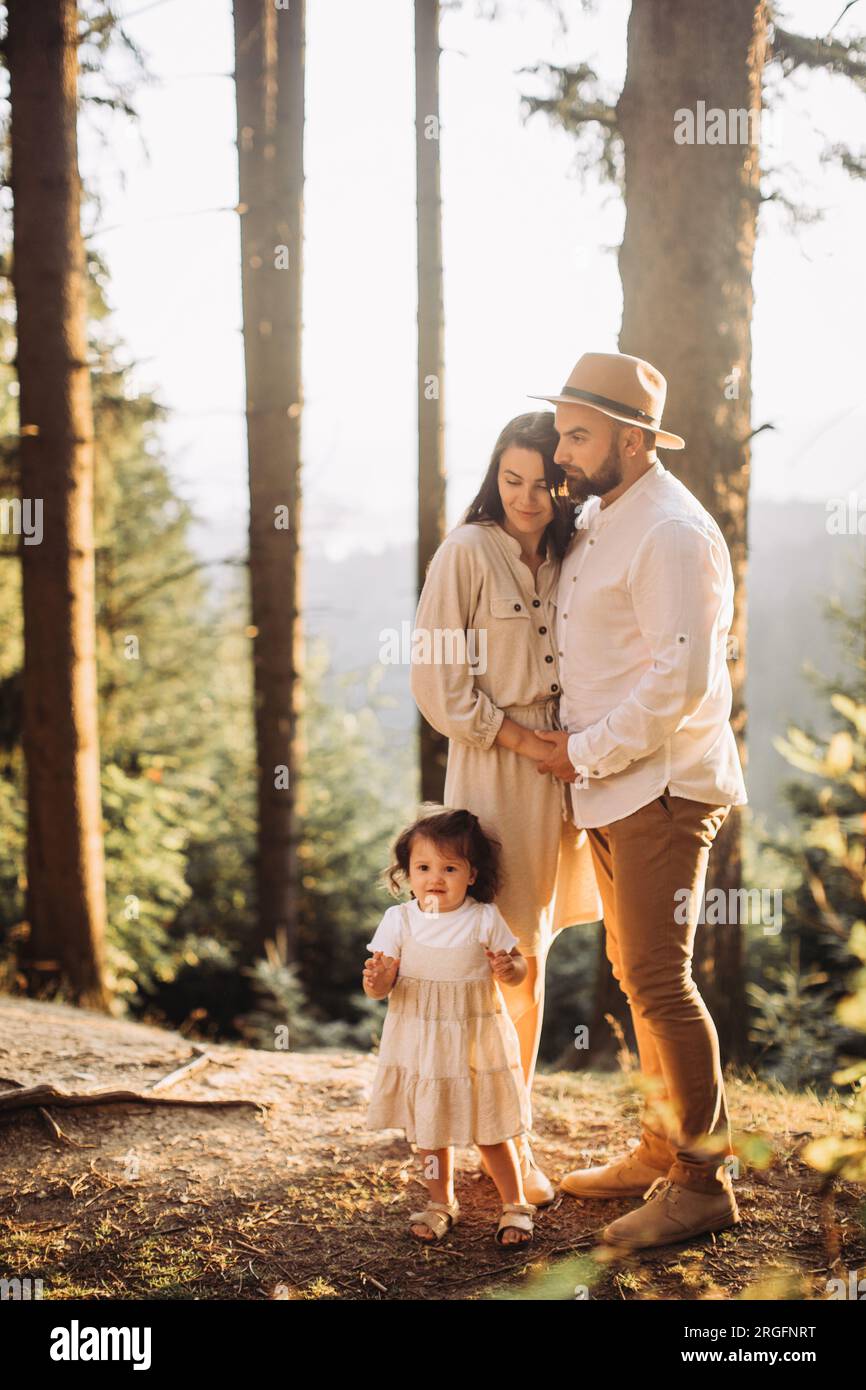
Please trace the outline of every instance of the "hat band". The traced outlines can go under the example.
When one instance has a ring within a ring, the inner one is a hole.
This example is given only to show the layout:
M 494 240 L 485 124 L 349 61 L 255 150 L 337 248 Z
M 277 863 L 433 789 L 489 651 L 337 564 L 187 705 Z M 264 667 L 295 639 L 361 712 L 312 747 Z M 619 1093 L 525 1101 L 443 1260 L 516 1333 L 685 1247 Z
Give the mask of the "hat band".
M 571 396 L 585 401 L 591 404 L 616 410 L 621 413 L 637 420 L 644 420 L 657 427 L 655 417 L 643 410 L 619 401 L 615 400 L 580 389 L 566 386 L 562 388 L 561 394 Z

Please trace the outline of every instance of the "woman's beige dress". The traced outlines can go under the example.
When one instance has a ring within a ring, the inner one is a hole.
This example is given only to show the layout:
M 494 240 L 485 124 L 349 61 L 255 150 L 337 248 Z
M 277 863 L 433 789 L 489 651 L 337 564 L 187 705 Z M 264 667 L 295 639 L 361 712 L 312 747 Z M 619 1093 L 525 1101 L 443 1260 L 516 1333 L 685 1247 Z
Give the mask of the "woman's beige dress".
M 569 786 L 548 774 L 539 774 L 535 761 L 493 743 L 505 715 L 531 729 L 558 729 L 560 685 L 555 635 L 555 599 L 560 564 L 553 558 L 544 559 L 535 577 L 521 558 L 521 544 L 496 523 L 461 524 L 449 533 L 430 562 L 416 615 L 411 683 L 412 695 L 426 720 L 450 740 L 443 804 L 470 810 L 502 846 L 503 885 L 496 903 L 525 955 L 544 955 L 557 931 L 571 925 L 601 920 L 602 911 L 586 832 L 573 826 Z M 468 631 L 467 652 L 476 664 L 451 658 L 460 653 L 442 634 Z

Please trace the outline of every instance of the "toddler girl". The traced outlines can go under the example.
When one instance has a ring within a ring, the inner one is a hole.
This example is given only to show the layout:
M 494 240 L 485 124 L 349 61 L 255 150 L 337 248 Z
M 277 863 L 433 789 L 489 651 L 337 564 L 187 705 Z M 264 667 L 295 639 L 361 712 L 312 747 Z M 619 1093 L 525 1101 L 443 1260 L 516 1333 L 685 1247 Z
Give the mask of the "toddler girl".
M 367 1129 L 403 1128 L 409 1142 L 418 1146 L 430 1199 L 426 1208 L 409 1216 L 412 1236 L 430 1242 L 441 1239 L 458 1220 L 459 1206 L 454 1197 L 454 1146 L 477 1144 L 503 1201 L 503 1213 L 495 1237 L 502 1244 L 529 1243 L 536 1207 L 525 1201 L 519 1158 L 513 1139 L 531 1130 L 531 1108 L 521 1065 L 518 1037 L 498 985 L 520 984 L 528 969 L 513 935 L 493 902 L 499 883 L 499 848 L 468 810 L 437 809 L 421 817 L 399 835 L 387 879 L 394 894 L 408 883 L 413 900 L 387 909 L 367 948 L 374 954 L 364 967 L 363 986 L 368 997 L 389 999 L 367 1118 Z

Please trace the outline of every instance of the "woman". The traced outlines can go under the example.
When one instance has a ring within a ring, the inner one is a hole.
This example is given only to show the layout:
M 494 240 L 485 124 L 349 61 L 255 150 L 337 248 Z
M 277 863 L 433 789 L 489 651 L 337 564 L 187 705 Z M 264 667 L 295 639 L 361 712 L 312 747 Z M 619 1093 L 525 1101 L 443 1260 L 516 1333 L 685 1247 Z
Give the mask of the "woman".
M 545 958 L 555 934 L 570 924 L 599 921 L 602 914 L 586 832 L 576 830 L 571 818 L 569 787 L 535 767 L 549 756 L 549 745 L 534 736 L 533 730 L 558 728 L 559 678 L 555 640 L 555 600 L 560 564 L 573 531 L 573 511 L 562 470 L 552 460 L 559 440 L 552 412 L 533 412 L 516 417 L 502 430 L 477 496 L 431 559 L 416 615 L 415 632 L 427 633 L 426 649 L 443 651 L 442 632 L 466 632 L 467 661 L 413 661 L 410 688 L 422 715 L 450 741 L 443 804 L 470 810 L 501 844 L 504 885 L 496 901 L 530 967 L 522 984 L 503 992 L 517 1030 L 527 1087 L 531 1090 L 542 1024 Z M 527 1201 L 539 1206 L 553 1201 L 556 1190 L 534 1161 L 528 1140 L 521 1141 L 521 1164 Z

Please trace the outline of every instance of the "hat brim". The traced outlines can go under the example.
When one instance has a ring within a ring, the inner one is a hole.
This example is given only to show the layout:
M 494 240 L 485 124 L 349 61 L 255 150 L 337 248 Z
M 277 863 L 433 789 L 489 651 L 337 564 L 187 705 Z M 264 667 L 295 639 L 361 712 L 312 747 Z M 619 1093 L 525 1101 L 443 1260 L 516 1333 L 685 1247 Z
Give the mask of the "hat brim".
M 583 405 L 620 422 L 651 430 L 651 426 L 641 426 L 640 422 L 618 413 L 577 400 L 573 397 L 560 395 L 550 396 L 527 393 L 530 399 L 543 400 L 554 404 Z M 663 448 L 679 450 L 685 448 L 685 441 L 680 436 L 661 429 L 653 429 L 656 445 Z

